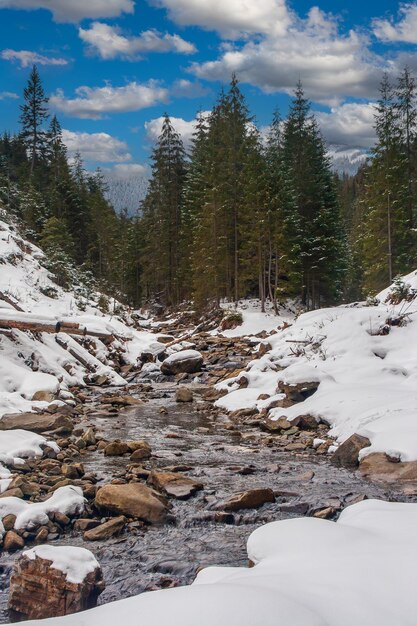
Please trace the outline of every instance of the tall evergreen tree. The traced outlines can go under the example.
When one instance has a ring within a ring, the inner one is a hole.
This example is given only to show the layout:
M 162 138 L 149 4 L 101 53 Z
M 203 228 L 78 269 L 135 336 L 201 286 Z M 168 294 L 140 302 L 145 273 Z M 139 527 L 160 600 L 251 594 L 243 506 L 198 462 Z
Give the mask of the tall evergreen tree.
M 322 303 L 335 301 L 340 294 L 345 268 L 345 242 L 340 217 L 336 187 L 325 145 L 315 120 L 311 113 L 310 104 L 305 97 L 301 82 L 297 87 L 288 118 L 285 123 L 283 137 L 283 155 L 287 163 L 290 180 L 296 196 L 297 208 L 300 220 L 301 238 L 300 254 L 303 280 L 302 301 L 306 306 L 314 308 L 320 307 Z
M 155 297 L 170 305 L 178 304 L 182 297 L 182 287 L 179 280 L 180 272 L 181 244 L 181 217 L 183 198 L 183 191 L 186 172 L 186 161 L 184 148 L 180 137 L 173 127 L 169 116 L 165 115 L 160 136 L 152 154 L 152 174 L 147 195 L 142 205 L 144 245 L 142 256 L 142 280 L 144 292 L 150 297 Z
M 47 145 L 47 134 L 43 127 L 49 116 L 47 105 L 49 100 L 46 96 L 43 87 L 36 65 L 34 65 L 31 72 L 27 85 L 24 90 L 24 104 L 20 106 L 21 112 L 20 120 L 22 128 L 21 134 L 26 144 L 29 153 L 30 161 L 30 175 L 33 175 L 36 163 L 40 158 L 45 156 Z

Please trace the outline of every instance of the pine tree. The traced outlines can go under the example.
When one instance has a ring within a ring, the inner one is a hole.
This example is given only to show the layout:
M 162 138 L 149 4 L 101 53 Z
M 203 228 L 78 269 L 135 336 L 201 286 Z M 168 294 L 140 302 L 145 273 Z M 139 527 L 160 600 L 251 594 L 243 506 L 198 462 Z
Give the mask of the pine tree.
M 181 139 L 173 127 L 169 117 L 165 115 L 162 126 L 162 130 L 152 154 L 152 174 L 147 195 L 142 205 L 144 246 L 142 253 L 142 280 L 144 293 L 153 298 L 157 298 L 169 305 L 177 304 L 182 298 L 182 287 L 179 280 L 180 272 L 181 246 L 181 217 L 186 167 L 185 151 Z
M 46 97 L 36 65 L 34 65 L 31 72 L 27 85 L 24 90 L 24 97 L 25 103 L 20 107 L 21 111 L 20 119 L 22 130 L 21 135 L 25 142 L 27 147 L 30 159 L 30 175 L 33 175 L 36 163 L 41 158 L 45 156 L 47 145 L 47 133 L 43 130 L 43 126 L 49 116 L 47 106 L 49 99 Z
M 364 194 L 361 199 L 363 210 L 362 226 L 359 235 L 359 244 L 362 255 L 364 270 L 364 279 L 363 286 L 366 293 L 378 291 L 391 282 L 396 275 L 405 273 L 409 267 L 413 244 L 413 236 L 410 229 L 409 196 L 409 180 L 406 153 L 404 149 L 402 122 L 397 103 L 396 94 L 386 74 L 380 85 L 380 97 L 376 106 L 375 121 L 375 128 L 377 136 L 377 143 L 373 151 L 372 161 L 366 173 Z
M 292 187 L 295 193 L 301 233 L 300 258 L 302 265 L 302 275 L 303 279 L 302 300 L 306 306 L 314 308 L 320 307 L 322 303 L 335 301 L 340 295 L 345 269 L 345 242 L 339 210 L 337 192 L 325 146 L 316 122 L 311 113 L 309 101 L 305 97 L 302 86 L 299 82 L 284 128 L 283 139 L 283 155 L 287 164 Z
M 413 228 L 415 217 L 415 174 L 413 170 L 413 166 L 414 148 L 416 136 L 417 124 L 416 82 L 408 67 L 405 67 L 398 80 L 398 84 L 396 92 L 396 105 L 398 113 L 404 148 L 407 171 L 407 187 L 408 195 L 407 202 L 409 229 Z

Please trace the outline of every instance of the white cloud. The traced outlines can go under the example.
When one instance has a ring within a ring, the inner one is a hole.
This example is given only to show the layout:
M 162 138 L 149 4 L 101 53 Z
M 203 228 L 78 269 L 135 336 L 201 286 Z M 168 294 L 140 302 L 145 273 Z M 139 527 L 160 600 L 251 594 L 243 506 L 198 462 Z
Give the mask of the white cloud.
M 174 82 L 170 91 L 172 96 L 182 98 L 198 98 L 206 96 L 211 93 L 211 89 L 202 85 L 201 83 L 197 82 L 190 81 L 185 79 L 179 79 Z
M 0 55 L 2 59 L 10 61 L 18 62 L 22 68 L 26 68 L 35 64 L 45 66 L 45 65 L 62 66 L 67 65 L 69 61 L 65 59 L 61 58 L 48 57 L 32 51 L 24 50 L 20 50 L 4 49 Z
M 13 92 L 3 91 L 4 92 L 0 92 L 0 100 L 9 99 L 19 99 L 19 95 Z
M 80 152 L 84 160 L 102 162 L 116 162 L 120 163 L 130 160 L 131 156 L 126 143 L 106 133 L 97 133 L 75 132 L 63 129 L 62 134 L 63 141 L 67 148 L 70 157 L 74 156 L 77 152 Z
M 45 9 L 52 12 L 54 20 L 58 22 L 78 22 L 83 19 L 88 18 L 94 19 L 110 17 L 116 17 L 124 13 L 134 13 L 134 0 L 0 0 L 0 9 L 6 8 L 32 10 L 41 9 Z
M 171 122 L 176 132 L 181 136 L 185 149 L 188 150 L 191 146 L 191 142 L 195 128 L 196 123 L 195 119 L 188 121 L 182 118 L 170 117 Z M 146 137 L 152 143 L 156 142 L 161 133 L 164 117 L 160 116 L 145 123 Z M 210 112 L 206 111 L 201 113 L 204 117 L 210 115 Z
M 86 86 L 79 86 L 75 91 L 77 98 L 66 98 L 62 90 L 60 90 L 50 98 L 50 105 L 70 116 L 88 119 L 99 119 L 108 113 L 116 113 L 141 110 L 168 100 L 168 90 L 164 88 L 156 81 L 150 81 L 147 83 L 141 84 L 133 82 L 121 87 L 106 86 L 93 88 Z
M 379 39 L 385 42 L 397 42 L 417 44 L 417 4 L 403 4 L 399 10 L 399 19 L 397 23 L 392 19 L 382 19 L 378 18 L 373 21 L 374 34 Z
M 89 29 L 79 29 L 79 37 L 89 46 L 90 50 L 94 51 L 103 59 L 112 59 L 119 56 L 134 60 L 140 53 L 155 52 L 176 52 L 184 54 L 191 54 L 197 51 L 195 46 L 183 39 L 178 35 L 162 34 L 154 30 L 148 30 L 143 32 L 138 36 L 124 36 L 119 28 L 104 23 L 94 22 Z
M 368 149 L 375 141 L 374 119 L 375 111 L 375 104 L 371 103 L 347 103 L 333 108 L 328 112 L 316 112 L 315 116 L 321 128 L 324 137 L 329 144 L 335 144 L 339 146 L 347 146 L 351 148 L 361 148 Z
M 335 105 L 347 96 L 360 97 L 375 97 L 381 73 L 382 60 L 369 51 L 367 38 L 353 31 L 339 35 L 337 21 L 314 7 L 303 21 L 291 13 L 291 23 L 284 34 L 267 33 L 261 38 L 253 38 L 241 45 L 228 44 L 223 46 L 223 51 L 219 59 L 200 64 L 194 63 L 190 69 L 197 77 L 210 80 L 228 80 L 234 71 L 243 82 L 258 86 L 266 92 L 282 92 L 291 93 L 298 78 L 302 81 L 308 96 L 316 101 Z
M 274 33 L 279 35 L 285 32 L 290 20 L 285 0 L 156 0 L 152 0 L 155 5 L 167 9 L 170 19 L 181 25 L 194 25 L 219 32 L 222 36 L 233 39 L 247 33 Z

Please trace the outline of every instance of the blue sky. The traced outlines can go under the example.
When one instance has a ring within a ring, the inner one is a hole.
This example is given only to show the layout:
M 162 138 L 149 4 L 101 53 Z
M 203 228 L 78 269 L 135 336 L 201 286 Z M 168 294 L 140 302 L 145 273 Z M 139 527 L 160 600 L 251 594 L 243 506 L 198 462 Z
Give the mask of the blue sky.
M 192 133 L 192 121 L 197 111 L 210 109 L 220 88 L 235 71 L 240 79 L 251 110 L 261 126 L 267 126 L 277 105 L 285 115 L 292 87 L 301 78 L 332 150 L 358 159 L 372 142 L 373 102 L 377 96 L 378 83 L 384 70 L 395 76 L 405 64 L 417 70 L 417 2 L 401 4 L 393 0 L 344 1 L 276 0 L 0 0 L 0 109 L 1 129 L 18 130 L 18 107 L 31 65 L 36 61 L 49 96 L 51 110 L 57 114 L 65 131 L 64 137 L 70 151 L 80 150 L 90 168 L 97 166 L 111 168 L 121 176 L 140 171 L 148 158 L 150 144 L 158 134 L 160 117 L 168 111 L 187 143 Z

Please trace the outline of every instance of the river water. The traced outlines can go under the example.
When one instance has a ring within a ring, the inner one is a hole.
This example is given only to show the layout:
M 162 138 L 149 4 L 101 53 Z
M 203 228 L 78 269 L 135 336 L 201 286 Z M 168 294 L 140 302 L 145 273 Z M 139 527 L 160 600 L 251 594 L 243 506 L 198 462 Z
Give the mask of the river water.
M 106 439 L 134 440 L 143 438 L 151 444 L 154 455 L 145 466 L 163 469 L 175 466 L 187 466 L 186 474 L 204 483 L 204 489 L 187 501 L 172 500 L 172 523 L 144 529 L 141 524 L 119 537 L 102 542 L 85 543 L 80 535 L 70 534 L 56 541 L 55 545 L 73 545 L 87 547 L 95 554 L 103 569 L 107 587 L 100 599 L 100 604 L 116 600 L 152 589 L 191 583 L 199 568 L 209 565 L 247 566 L 246 540 L 256 527 L 267 522 L 308 514 L 318 508 L 343 506 L 362 496 L 404 501 L 404 496 L 366 482 L 353 473 L 331 466 L 327 457 L 318 456 L 313 452 L 286 452 L 270 443 L 265 445 L 266 435 L 257 428 L 241 427 L 236 431 L 225 428 L 230 422 L 226 416 L 196 410 L 193 405 L 176 403 L 173 398 L 174 386 L 169 384 L 154 384 L 154 391 L 148 403 L 123 410 L 113 416 L 100 417 L 100 411 L 88 415 L 81 425 L 86 427 L 93 424 Z M 213 504 L 235 493 L 256 487 L 271 487 L 276 493 L 276 503 L 264 505 L 261 509 L 235 513 L 222 522 L 214 521 Z M 129 461 L 127 457 L 106 457 L 100 452 L 91 452 L 81 458 L 87 472 L 94 471 L 101 483 L 122 476 Z M 7 590 L 12 564 L 17 555 L 4 555 L 0 558 L 0 622 L 7 622 Z M 167 413 L 159 412 L 163 406 Z

